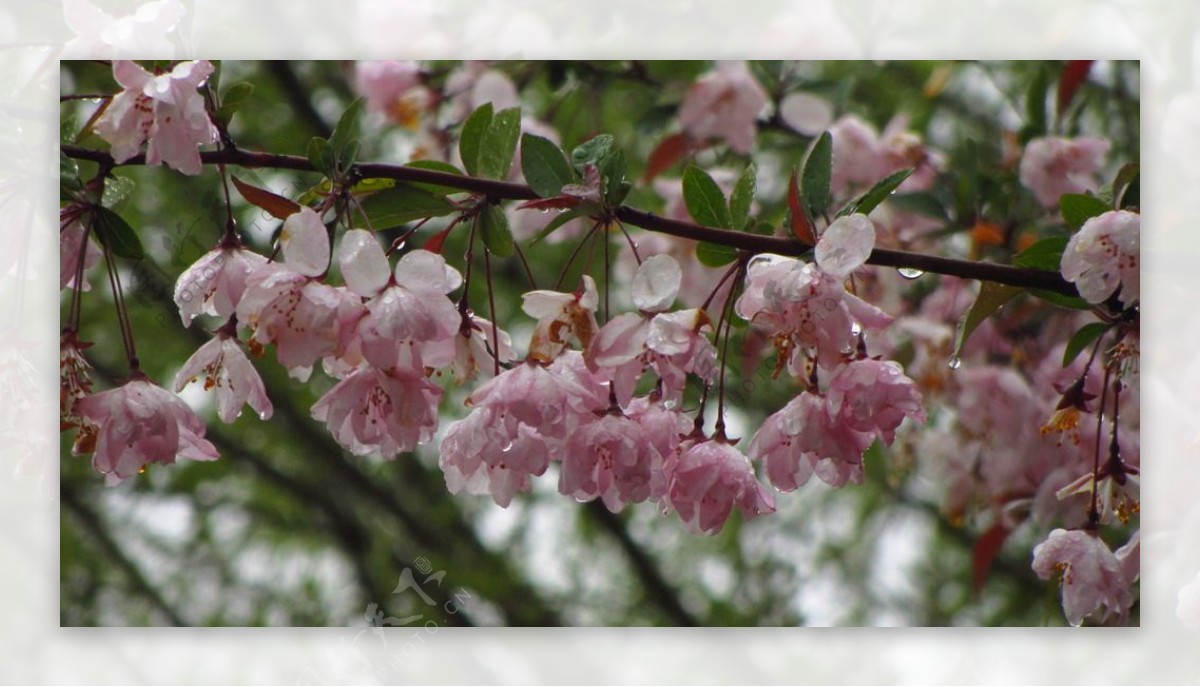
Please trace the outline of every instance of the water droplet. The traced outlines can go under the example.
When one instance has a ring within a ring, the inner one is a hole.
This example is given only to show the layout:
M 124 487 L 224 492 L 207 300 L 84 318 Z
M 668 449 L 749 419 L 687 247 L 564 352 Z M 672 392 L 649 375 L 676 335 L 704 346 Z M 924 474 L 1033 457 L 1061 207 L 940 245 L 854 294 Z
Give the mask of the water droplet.
M 857 336 L 863 332 L 862 328 L 860 324 L 854 321 L 851 326 L 851 332 L 853 336 Z
M 559 214 L 564 213 L 567 211 L 567 208 L 557 208 L 557 211 Z
M 924 271 L 918 269 L 903 267 L 896 270 L 901 276 L 907 279 L 915 279 L 924 275 Z
M 960 368 L 962 364 L 961 358 L 956 355 L 952 355 L 948 361 L 948 367 L 953 370 L 956 370 Z
M 506 440 L 506 442 L 501 448 L 501 452 L 505 453 L 510 452 L 513 448 L 513 442 L 510 440 Z
M 549 208 L 544 208 L 544 207 L 539 209 L 540 214 L 546 214 L 549 212 Z

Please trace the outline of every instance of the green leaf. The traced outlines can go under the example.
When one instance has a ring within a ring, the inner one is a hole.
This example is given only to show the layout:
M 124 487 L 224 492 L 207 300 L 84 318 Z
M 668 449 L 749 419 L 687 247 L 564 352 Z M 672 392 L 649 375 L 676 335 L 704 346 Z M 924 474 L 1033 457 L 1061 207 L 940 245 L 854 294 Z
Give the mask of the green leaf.
M 578 208 L 559 213 L 544 227 L 540 231 L 530 242 L 530 246 L 535 245 L 540 242 L 568 222 L 579 217 L 587 216 L 588 211 L 584 209 Z
M 627 164 L 624 152 L 619 148 L 614 148 L 610 153 L 599 160 L 598 165 L 601 181 L 602 198 L 605 204 L 610 207 L 615 207 L 620 205 L 631 189 L 631 185 L 626 179 Z
M 984 281 L 973 305 L 960 321 L 957 327 L 957 336 L 951 359 L 956 360 L 960 359 L 962 349 L 966 341 L 982 322 L 1025 289 L 988 281 Z
M 407 163 L 403 166 L 420 169 L 424 169 L 462 176 L 463 172 L 453 165 L 442 161 L 429 159 L 414 160 Z
M 742 229 L 747 227 L 750 209 L 756 194 L 756 165 L 750 164 L 743 172 L 732 191 L 729 204 L 732 229 Z
M 1121 209 L 1125 206 L 1123 202 L 1118 202 L 1123 200 L 1130 187 L 1136 184 L 1140 174 L 1140 164 L 1136 163 L 1128 163 L 1122 166 L 1115 177 L 1110 189 L 1110 194 L 1111 198 L 1114 202 L 1114 209 Z
M 526 133 L 521 139 L 521 157 L 522 171 L 526 181 L 539 197 L 547 198 L 559 195 L 563 186 L 573 183 L 575 179 L 574 171 L 559 147 L 549 139 Z
M 510 257 L 514 252 L 514 242 L 507 218 L 500 206 L 490 204 L 479 214 L 479 227 L 484 244 L 491 253 L 499 257 Z
M 1049 71 L 1045 65 L 1040 65 L 1031 80 L 1026 95 L 1026 108 L 1027 122 L 1020 132 L 1020 139 L 1023 144 L 1033 138 L 1046 135 L 1048 126 L 1048 119 L 1046 103 L 1047 93 L 1050 83 L 1050 76 Z
M 808 217 L 814 219 L 823 215 L 827 210 L 831 200 L 830 189 L 832 166 L 832 137 L 826 130 L 813 143 L 805 160 L 801 176 L 801 191 L 803 201 Z
M 331 177 L 335 176 L 335 160 L 333 152 L 329 142 L 325 139 L 320 137 L 313 137 L 309 143 L 306 156 L 315 169 L 327 177 Z
M 599 134 L 576 147 L 571 154 L 572 163 L 581 176 L 587 163 L 595 164 L 599 168 L 601 159 L 611 154 L 615 146 L 615 139 L 610 134 Z
M 1065 237 L 1050 237 L 1037 242 L 1013 257 L 1013 262 L 1015 266 L 1056 272 L 1060 271 L 1062 255 L 1069 240 Z
M 476 109 L 464 122 L 460 133 L 459 146 L 460 156 L 467 174 L 474 176 L 479 175 L 481 152 L 490 129 L 493 117 L 493 108 L 490 102 Z
M 856 213 L 868 214 L 891 195 L 913 172 L 915 168 L 908 168 L 894 173 L 877 183 L 870 189 L 848 203 L 837 213 L 837 218 Z
M 700 242 L 697 246 L 696 252 L 697 258 L 702 264 L 711 267 L 719 267 L 731 263 L 736 259 L 738 254 L 736 249 L 724 245 L 705 242 Z
M 1064 194 L 1060 199 L 1060 205 L 1062 216 L 1072 230 L 1078 231 L 1087 220 L 1091 218 L 1107 212 L 1112 208 L 1101 199 L 1089 194 Z
M 221 97 L 221 104 L 215 115 L 223 122 L 228 124 L 236 111 L 248 102 L 254 90 L 253 84 L 246 82 L 239 82 L 229 87 Z
M 65 197 L 60 199 L 79 193 L 83 191 L 83 184 L 79 176 L 79 170 L 78 165 L 74 159 L 68 156 L 60 150 L 60 196 Z
M 362 206 L 375 230 L 381 230 L 413 221 L 430 217 L 444 216 L 455 212 L 458 208 L 444 197 L 405 183 L 398 183 L 393 187 L 376 192 L 362 201 Z
M 1094 322 L 1082 326 L 1069 340 L 1064 351 L 1063 362 L 1063 367 L 1069 366 L 1084 349 L 1110 329 L 1111 325 L 1101 322 Z
M 684 172 L 682 179 L 682 190 L 684 201 L 689 213 L 696 222 L 708 226 L 728 229 L 731 225 L 731 216 L 723 193 L 718 185 L 706 171 L 694 166 L 689 166 Z
M 136 185 L 132 178 L 127 177 L 111 176 L 105 182 L 101 202 L 103 206 L 110 208 L 115 207 L 128 197 Z
M 480 175 L 490 178 L 501 179 L 507 178 L 520 135 L 520 108 L 509 108 L 496 113 L 492 119 L 480 150 L 478 167 Z
M 342 114 L 329 139 L 329 144 L 339 167 L 344 170 L 353 165 L 357 156 L 358 146 L 355 136 L 357 135 L 359 122 L 363 108 L 364 101 L 361 97 L 351 103 Z
M 141 240 L 127 222 L 116 213 L 106 207 L 98 207 L 95 227 L 97 237 L 101 243 L 109 248 L 114 255 L 135 260 L 141 260 L 145 255 Z
M 1070 296 L 1055 292 L 1039 289 L 1031 289 L 1030 293 L 1040 299 L 1060 307 L 1071 309 L 1087 311 L 1092 310 L 1094 306 L 1083 299 L 1075 296 Z

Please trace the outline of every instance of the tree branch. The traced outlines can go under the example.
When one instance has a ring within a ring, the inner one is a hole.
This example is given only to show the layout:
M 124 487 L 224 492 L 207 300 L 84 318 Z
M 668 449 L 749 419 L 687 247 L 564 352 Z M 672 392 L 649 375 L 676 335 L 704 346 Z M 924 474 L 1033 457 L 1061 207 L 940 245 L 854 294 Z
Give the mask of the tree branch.
M 159 591 L 149 582 L 138 567 L 124 552 L 112 537 L 97 512 L 84 502 L 78 495 L 75 489 L 64 481 L 60 489 L 63 505 L 75 515 L 79 521 L 92 535 L 98 545 L 128 577 L 134 588 L 147 598 L 156 609 L 163 614 L 172 625 L 179 627 L 188 626 L 188 622 L 184 620 L 180 613 L 170 606 Z
M 877 248 L 866 262 L 878 266 L 913 269 L 961 278 L 991 281 L 1018 287 L 1040 289 L 1070 296 L 1078 296 L 1076 288 L 1055 272 Z M 754 253 L 772 253 L 800 257 L 812 248 L 794 239 L 759 235 L 715 228 L 667 218 L 625 206 L 616 209 L 616 219 L 647 230 L 722 245 Z M 452 174 L 388 163 L 361 163 L 356 168 L 363 178 L 386 178 L 400 181 L 429 183 L 505 200 L 531 200 L 538 197 L 527 185 Z M 317 171 L 306 157 L 233 149 L 201 152 L 202 162 L 206 164 L 230 164 L 253 168 L 270 168 L 309 172 Z M 138 155 L 118 164 L 106 152 L 62 144 L 62 151 L 69 157 L 113 166 L 145 164 L 145 155 Z

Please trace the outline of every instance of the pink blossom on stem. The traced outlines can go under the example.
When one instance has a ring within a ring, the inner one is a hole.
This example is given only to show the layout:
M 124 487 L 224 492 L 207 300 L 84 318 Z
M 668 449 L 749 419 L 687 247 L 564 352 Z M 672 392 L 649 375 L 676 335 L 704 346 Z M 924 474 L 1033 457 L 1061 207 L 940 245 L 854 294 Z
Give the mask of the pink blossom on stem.
M 1033 569 L 1043 580 L 1057 574 L 1061 577 L 1063 610 L 1069 623 L 1079 627 L 1087 616 L 1101 623 L 1113 618 L 1118 622 L 1125 619 L 1133 603 L 1133 596 L 1130 588 L 1132 581 L 1126 577 L 1122 564 L 1097 533 L 1089 531 L 1054 529 L 1046 540 L 1036 546 L 1033 552 Z
M 915 383 L 905 375 L 899 362 L 863 359 L 850 362 L 836 369 L 830 379 L 828 393 L 829 409 L 832 416 L 854 430 L 876 435 L 888 446 L 894 441 L 895 432 L 905 417 L 924 423 L 925 416 L 920 392 Z
M 339 316 L 347 292 L 317 282 L 282 265 L 271 263 L 260 266 L 247 279 L 245 292 L 236 309 L 239 324 L 253 331 L 251 346 L 275 343 L 277 359 L 294 376 L 305 382 L 310 374 L 312 364 L 323 357 L 335 354 L 339 346 Z
M 411 451 L 420 443 L 429 442 L 438 423 L 438 408 L 443 390 L 424 376 L 423 372 L 400 367 L 387 371 L 368 366 L 363 366 L 339 382 L 317 401 L 311 412 L 314 419 L 325 422 L 338 443 L 356 455 L 378 455 L 386 459 L 394 458 L 398 453 Z
M 234 314 L 245 291 L 248 279 L 254 271 L 267 264 L 266 257 L 237 247 L 220 247 L 204 255 L 181 274 L 175 285 L 174 301 L 179 310 L 184 326 L 189 326 L 193 319 L 201 314 L 225 317 Z
M 528 492 L 531 487 L 531 477 L 543 475 L 550 462 L 549 450 L 545 441 L 528 425 L 518 425 L 512 434 L 502 425 L 495 424 L 493 413 L 480 409 L 472 412 L 464 419 L 451 424 L 439 447 L 439 466 L 444 474 L 448 490 L 453 493 L 489 494 L 497 505 L 507 508 L 517 492 Z
M 402 357 L 413 353 L 416 364 L 440 368 L 454 359 L 454 348 L 448 345 L 460 329 L 462 318 L 447 295 L 462 284 L 461 275 L 453 268 L 448 266 L 442 256 L 423 250 L 414 250 L 404 255 L 395 268 L 394 283 L 367 304 L 367 313 L 358 323 L 358 333 L 364 357 L 374 366 L 387 369 L 397 365 Z
M 143 142 L 148 141 L 146 163 L 153 165 L 165 163 L 185 174 L 198 174 L 201 169 L 199 146 L 215 142 L 217 131 L 206 111 L 204 98 L 196 91 L 214 70 L 212 64 L 206 60 L 181 62 L 166 74 L 152 75 L 132 61 L 118 60 L 113 63 L 113 75 L 124 90 L 113 98 L 108 108 L 95 125 L 96 133 L 110 143 L 114 160 L 120 164 L 137 154 Z
M 766 92 L 750 72 L 745 61 L 720 62 L 715 70 L 703 76 L 691 86 L 680 107 L 679 116 L 680 124 L 689 136 L 698 140 L 714 138 L 722 139 L 736 152 L 747 154 L 753 149 L 757 133 L 757 119 L 769 101 Z
M 1032 139 L 1026 146 L 1019 166 L 1019 176 L 1021 184 L 1032 191 L 1042 205 L 1048 208 L 1057 206 L 1062 195 L 1070 193 L 1079 193 L 1098 188 L 1098 178 L 1111 145 L 1107 140 L 1089 137 L 1070 139 L 1054 137 Z
M 644 501 L 651 496 L 652 476 L 662 459 L 647 436 L 641 424 L 616 411 L 607 413 L 571 434 L 566 441 L 559 483 L 560 492 L 582 501 L 601 498 L 610 511 L 617 512 L 626 504 Z
M 179 392 L 198 377 L 204 375 L 204 389 L 216 388 L 218 415 L 223 422 L 232 423 L 241 413 L 242 406 L 248 403 L 263 420 L 269 419 L 273 412 L 273 406 L 266 394 L 262 380 L 242 349 L 239 340 L 222 331 L 218 331 L 217 335 L 202 346 L 188 359 L 176 375 L 175 391 Z
M 75 404 L 80 415 L 98 428 L 98 436 L 93 459 L 93 467 L 107 478 L 108 485 L 112 485 L 137 474 L 149 463 L 173 464 L 178 457 L 200 460 L 214 460 L 219 456 L 212 444 L 204 439 L 205 424 L 182 400 L 142 376 L 138 376 L 122 386 L 81 399 Z
M 735 504 L 747 520 L 775 510 L 774 500 L 771 494 L 757 479 L 750 461 L 727 442 L 715 440 L 705 440 L 695 444 L 683 452 L 674 466 L 669 485 L 668 501 L 688 526 L 697 532 L 714 533 L 721 531 Z
M 1087 220 L 1078 232 L 1071 237 L 1062 256 L 1061 271 L 1064 278 L 1076 285 L 1082 297 L 1090 303 L 1102 303 L 1119 288 L 1118 298 L 1127 308 L 1140 300 L 1140 214 L 1119 210 L 1107 212 Z
M 857 213 L 837 218 L 823 231 L 814 251 L 814 257 L 819 267 L 826 273 L 838 279 L 844 279 L 866 262 L 874 247 L 876 234 L 874 225 L 866 215 Z

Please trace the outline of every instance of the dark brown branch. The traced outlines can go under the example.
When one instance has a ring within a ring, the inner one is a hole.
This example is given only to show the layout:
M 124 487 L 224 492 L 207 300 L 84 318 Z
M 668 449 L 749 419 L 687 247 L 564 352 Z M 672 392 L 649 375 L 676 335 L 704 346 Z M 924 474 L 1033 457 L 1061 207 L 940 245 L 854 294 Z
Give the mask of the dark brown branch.
M 887 267 L 907 268 L 956 277 L 991 281 L 1018 287 L 1040 289 L 1070 296 L 1079 295 L 1074 286 L 1055 272 L 877 248 L 868 259 L 869 264 Z M 752 234 L 715 228 L 667 218 L 625 206 L 616 209 L 616 219 L 647 230 L 722 245 L 754 253 L 773 253 L 792 256 L 804 255 L 811 247 L 793 239 Z M 539 197 L 527 185 L 458 175 L 388 163 L 362 163 L 356 167 L 363 178 L 387 178 L 401 181 L 430 183 L 500 199 L 529 200 Z M 316 171 L 305 157 L 232 149 L 200 153 L 204 164 L 231 164 L 254 168 L 271 168 L 310 172 Z M 69 157 L 118 166 L 107 153 L 64 144 L 61 150 Z M 139 155 L 119 164 L 136 165 L 145 163 L 144 155 Z

